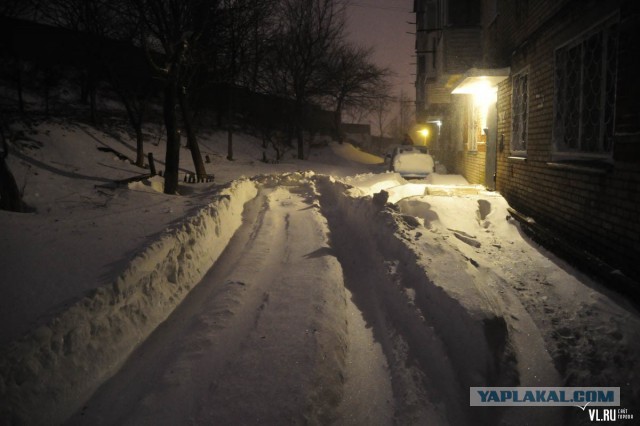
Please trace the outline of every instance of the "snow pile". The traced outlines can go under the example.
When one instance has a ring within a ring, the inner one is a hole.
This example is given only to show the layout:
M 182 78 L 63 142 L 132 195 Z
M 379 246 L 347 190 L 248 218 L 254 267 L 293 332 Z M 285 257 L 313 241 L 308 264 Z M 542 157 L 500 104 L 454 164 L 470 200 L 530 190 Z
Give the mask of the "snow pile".
M 405 246 L 417 254 L 417 263 L 422 265 L 433 285 L 442 287 L 445 292 L 465 306 L 472 306 L 478 294 L 504 322 L 507 332 L 507 357 L 512 366 L 513 379 L 523 386 L 622 386 L 622 406 L 634 407 L 640 399 L 640 364 L 635 354 L 640 353 L 640 321 L 636 310 L 621 298 L 530 241 L 509 214 L 507 202 L 497 193 L 473 190 L 462 180 L 455 181 L 448 176 L 434 175 L 424 194 L 420 185 L 408 184 L 406 188 L 392 186 L 394 179 L 372 175 L 345 180 L 362 186 L 348 189 L 350 194 L 369 193 L 380 207 L 386 201 L 396 201 L 397 205 L 388 205 L 372 222 L 379 222 L 380 215 L 392 215 L 405 240 Z M 504 420 L 518 413 L 540 421 L 541 412 L 521 410 L 506 411 Z M 438 299 L 433 299 L 434 306 L 425 312 L 439 312 Z M 371 193 L 376 189 L 384 187 L 386 195 Z M 392 238 L 384 238 L 385 244 L 391 246 Z M 453 330 L 445 324 L 440 330 Z M 554 413 L 551 409 L 547 414 L 553 419 Z M 468 353 L 459 360 L 465 362 Z
M 164 179 L 159 176 L 153 176 L 153 177 L 139 181 L 131 182 L 127 185 L 130 190 L 146 192 L 157 193 L 164 193 Z
M 405 198 L 423 195 L 444 195 L 448 196 L 477 194 L 485 192 L 481 185 L 471 185 L 460 175 L 448 175 L 430 174 L 424 179 L 413 181 L 407 181 L 399 173 L 388 172 L 383 174 L 375 174 L 369 173 L 340 179 L 345 183 L 353 187 L 347 191 L 351 196 L 372 196 L 382 191 L 388 202 L 395 203 Z
M 640 367 L 634 357 L 626 354 L 640 351 L 640 324 L 633 309 L 618 300 L 619 298 L 552 255 L 534 245 L 523 236 L 517 223 L 510 219 L 507 202 L 497 194 L 485 193 L 475 196 L 455 197 L 423 196 L 402 200 L 398 206 L 402 212 L 420 218 L 429 232 L 472 261 L 476 265 L 473 272 L 477 280 L 485 283 L 484 287 L 497 294 L 514 339 L 521 339 L 514 344 L 520 364 L 534 363 L 540 358 L 550 356 L 559 375 L 566 386 L 620 385 L 626 398 L 637 399 L 640 387 L 631 385 L 640 372 Z M 530 376 L 536 371 L 532 365 L 521 369 L 532 380 L 541 380 Z M 545 347 L 549 355 L 531 356 Z
M 330 147 L 335 154 L 340 157 L 357 163 L 364 164 L 380 164 L 384 161 L 381 157 L 362 151 L 349 143 L 343 143 L 331 142 Z
M 469 270 L 473 264 L 429 238 L 425 244 L 417 246 L 426 237 L 418 231 L 420 224 L 416 219 L 379 204 L 373 198 L 345 196 L 351 188 L 328 178 L 318 178 L 318 186 L 323 194 L 321 205 L 332 230 L 332 246 L 342 251 L 337 257 L 347 262 L 343 267 L 349 277 L 349 268 L 355 268 L 352 274 L 359 277 L 361 288 L 350 288 L 356 297 L 363 293 L 372 293 L 377 300 L 368 306 L 358 306 L 364 311 L 385 310 L 384 314 L 369 314 L 386 316 L 406 339 L 411 353 L 401 354 L 403 344 L 387 347 L 387 358 L 402 357 L 416 358 L 422 369 L 433 375 L 439 387 L 429 399 L 442 399 L 448 406 L 447 413 L 449 421 L 464 418 L 467 411 L 469 386 L 483 386 L 517 382 L 517 373 L 514 369 L 507 326 L 495 297 L 478 287 Z M 438 412 L 435 408 L 407 406 L 408 412 L 416 412 L 416 417 L 404 419 L 410 421 L 434 419 Z M 353 257 L 362 257 L 362 266 L 350 266 Z M 417 394 L 415 398 L 416 406 L 422 398 Z
M 15 423 L 56 423 L 65 419 L 98 385 L 115 372 L 129 354 L 175 307 L 201 278 L 221 253 L 240 224 L 244 204 L 258 193 L 253 181 L 243 180 L 235 182 L 220 192 L 216 200 L 178 227 L 164 235 L 133 259 L 113 284 L 100 287 L 42 326 L 9 345 L 0 355 L 0 415 Z
M 371 173 L 358 175 L 351 177 L 347 177 L 341 180 L 352 187 L 348 190 L 351 196 L 371 196 L 383 190 L 394 187 L 403 185 L 407 183 L 398 173 L 387 172 L 383 174 L 373 174 Z

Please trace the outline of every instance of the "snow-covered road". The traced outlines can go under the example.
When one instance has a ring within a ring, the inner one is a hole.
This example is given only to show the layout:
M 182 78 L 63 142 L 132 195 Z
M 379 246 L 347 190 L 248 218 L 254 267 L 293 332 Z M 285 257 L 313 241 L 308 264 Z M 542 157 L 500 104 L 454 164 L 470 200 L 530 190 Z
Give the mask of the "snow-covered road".
M 411 196 L 391 206 L 368 197 L 344 195 L 355 189 L 326 177 L 294 174 L 258 178 L 258 195 L 245 206 L 242 224 L 212 269 L 169 318 L 133 354 L 122 369 L 94 394 L 68 423 L 73 424 L 430 424 L 438 425 L 495 424 L 573 424 L 579 413 L 566 409 L 475 410 L 468 406 L 468 386 L 506 385 L 556 386 L 591 383 L 589 379 L 604 374 L 581 364 L 580 353 L 588 353 L 594 363 L 610 352 L 597 352 L 591 345 L 605 343 L 619 354 L 629 350 L 638 334 L 638 320 L 609 299 L 584 286 L 588 278 L 573 276 L 519 236 L 516 225 L 503 215 L 506 205 L 501 198 L 487 193 L 474 197 Z M 590 318 L 577 324 L 559 324 L 558 315 L 579 315 L 587 309 Z M 634 360 L 628 359 L 629 371 L 607 370 L 607 379 L 626 380 L 620 373 L 636 374 Z M 452 223 L 444 213 L 455 208 L 459 215 Z M 620 383 L 626 393 L 638 392 L 633 385 Z M 599 337 L 588 332 L 589 325 L 598 330 Z
M 336 420 L 338 406 L 346 389 L 348 405 L 341 413 L 356 425 L 371 417 L 369 405 L 377 399 L 376 421 L 390 423 L 393 407 L 390 385 L 381 352 L 347 296 L 341 268 L 329 244 L 329 233 L 312 187 L 307 185 L 277 186 L 265 182 L 257 197 L 245 206 L 243 223 L 216 264 L 169 318 L 130 358 L 122 370 L 102 387 L 69 423 L 75 424 L 273 424 L 327 423 Z M 361 383 L 343 388 L 345 380 L 351 385 L 351 377 Z M 363 360 L 369 364 L 364 372 L 353 371 L 363 367 Z M 349 334 L 353 337 L 352 345 L 348 345 Z M 351 350 L 347 361 L 348 346 Z
M 243 222 L 212 269 L 164 323 L 131 355 L 125 365 L 90 398 L 68 424 L 353 424 L 468 424 L 470 420 L 464 391 L 448 357 L 446 346 L 416 306 L 407 308 L 408 294 L 402 286 L 413 286 L 417 283 L 401 283 L 399 260 L 386 261 L 375 239 L 366 236 L 368 227 L 348 230 L 353 219 L 336 198 L 343 186 L 334 186 L 328 179 L 308 180 L 299 176 L 259 178 L 259 195 L 245 205 Z M 366 202 L 373 214 L 382 207 Z M 381 233 L 393 239 L 393 227 Z

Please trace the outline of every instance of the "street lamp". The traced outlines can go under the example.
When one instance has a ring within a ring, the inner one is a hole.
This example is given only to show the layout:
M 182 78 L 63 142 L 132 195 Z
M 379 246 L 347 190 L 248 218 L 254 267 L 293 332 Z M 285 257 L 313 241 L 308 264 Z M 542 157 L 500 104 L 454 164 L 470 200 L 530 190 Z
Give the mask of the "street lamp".
M 425 128 L 424 128 L 419 131 L 419 132 L 423 137 L 424 135 L 424 144 L 426 147 L 427 143 L 427 138 L 429 134 L 429 129 Z

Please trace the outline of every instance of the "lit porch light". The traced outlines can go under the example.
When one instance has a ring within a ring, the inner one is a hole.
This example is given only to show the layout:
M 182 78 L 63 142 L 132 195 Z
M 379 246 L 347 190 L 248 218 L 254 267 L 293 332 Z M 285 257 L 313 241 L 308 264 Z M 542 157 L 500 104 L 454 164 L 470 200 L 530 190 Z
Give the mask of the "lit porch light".
M 468 77 L 452 91 L 452 94 L 468 94 L 473 96 L 475 104 L 479 106 L 487 106 L 497 100 L 497 88 L 488 76 L 479 76 L 477 77 Z
M 496 69 L 481 69 L 471 68 L 462 76 L 458 85 L 452 90 L 451 94 L 460 94 L 471 95 L 472 99 L 472 115 L 469 120 L 468 124 L 473 136 L 470 140 L 472 141 L 471 146 L 475 149 L 477 144 L 486 142 L 486 130 L 488 126 L 489 107 L 497 102 L 497 88 L 498 84 L 507 79 L 510 73 L 510 68 Z
M 495 101 L 497 97 L 497 85 L 508 78 L 510 72 L 510 68 L 490 69 L 485 69 L 471 68 L 463 75 L 459 84 L 452 90 L 451 94 L 468 94 L 473 95 L 476 101 L 486 105 Z

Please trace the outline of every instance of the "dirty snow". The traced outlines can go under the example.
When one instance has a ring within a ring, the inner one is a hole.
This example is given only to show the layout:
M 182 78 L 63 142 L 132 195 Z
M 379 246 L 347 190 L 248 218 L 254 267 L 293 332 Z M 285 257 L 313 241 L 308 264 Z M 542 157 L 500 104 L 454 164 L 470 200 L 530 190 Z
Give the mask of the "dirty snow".
M 286 157 L 278 164 L 264 164 L 258 139 L 236 134 L 235 162 L 225 161 L 226 133 L 204 134 L 201 145 L 216 183 L 181 184 L 179 197 L 163 195 L 161 177 L 114 187 L 113 181 L 145 173 L 103 146 L 132 157 L 132 141 L 117 129 L 106 133 L 86 125 L 49 121 L 16 128 L 9 163 L 35 212 L 24 214 L 0 212 L 0 265 L 3 286 L 0 310 L 0 416 L 9 423 L 134 424 L 163 422 L 173 424 L 288 423 L 337 424 L 583 424 L 589 417 L 576 408 L 484 410 L 468 407 L 469 386 L 621 386 L 623 407 L 636 410 L 640 399 L 640 319 L 637 311 L 622 298 L 530 241 L 509 214 L 504 199 L 455 175 L 431 175 L 427 179 L 407 182 L 397 174 L 384 172 L 381 161 L 346 144 L 312 150 L 307 162 Z M 182 171 L 190 170 L 188 151 L 182 151 Z M 160 160 L 162 143 L 148 147 Z

